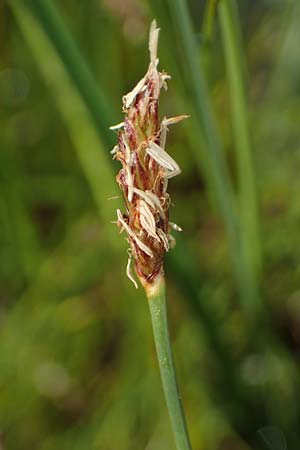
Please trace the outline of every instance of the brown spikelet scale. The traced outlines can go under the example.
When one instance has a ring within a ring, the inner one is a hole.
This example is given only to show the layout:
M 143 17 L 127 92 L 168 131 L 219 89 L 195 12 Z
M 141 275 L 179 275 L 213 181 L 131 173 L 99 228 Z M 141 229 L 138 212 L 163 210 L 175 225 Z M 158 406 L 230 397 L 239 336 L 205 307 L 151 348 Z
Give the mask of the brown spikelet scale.
M 126 209 L 126 213 L 117 212 L 118 219 L 117 223 L 119 227 L 127 232 L 127 239 L 130 246 L 128 251 L 129 257 L 127 267 L 127 274 L 137 288 L 137 284 L 130 271 L 130 264 L 133 256 L 135 262 L 135 270 L 143 286 L 153 283 L 157 277 L 163 273 L 163 257 L 175 241 L 171 234 L 171 228 L 180 231 L 180 227 L 169 222 L 169 215 L 170 197 L 167 191 L 168 179 L 180 173 L 180 167 L 165 150 L 166 135 L 168 130 L 168 126 L 188 117 L 184 115 L 168 119 L 159 119 L 158 110 L 159 96 L 162 88 L 167 89 L 166 80 L 170 78 L 165 72 L 158 72 L 157 46 L 159 30 L 154 20 L 150 29 L 149 41 L 150 63 L 146 75 L 141 79 L 133 90 L 123 97 L 123 111 L 125 115 L 124 122 L 110 128 L 118 131 L 118 145 L 113 149 L 114 157 L 121 162 L 122 167 L 116 178 L 124 196 Z

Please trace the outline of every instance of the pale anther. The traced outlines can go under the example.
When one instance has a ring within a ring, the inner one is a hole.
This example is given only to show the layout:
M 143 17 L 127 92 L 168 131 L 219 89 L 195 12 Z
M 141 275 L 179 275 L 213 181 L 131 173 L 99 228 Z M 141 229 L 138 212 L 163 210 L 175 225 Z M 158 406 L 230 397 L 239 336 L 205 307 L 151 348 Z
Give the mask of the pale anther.
M 117 130 L 123 127 L 124 126 L 124 122 L 122 122 L 120 123 L 109 127 L 110 130 Z
M 137 290 L 138 288 L 138 287 L 137 283 L 132 274 L 131 269 L 131 262 L 132 258 L 131 254 L 129 254 L 126 269 L 126 273 L 127 277 L 131 280 L 134 285 Z
M 179 232 L 183 231 L 181 227 L 174 223 L 169 221 L 169 223 L 170 227 L 174 229 L 174 230 Z

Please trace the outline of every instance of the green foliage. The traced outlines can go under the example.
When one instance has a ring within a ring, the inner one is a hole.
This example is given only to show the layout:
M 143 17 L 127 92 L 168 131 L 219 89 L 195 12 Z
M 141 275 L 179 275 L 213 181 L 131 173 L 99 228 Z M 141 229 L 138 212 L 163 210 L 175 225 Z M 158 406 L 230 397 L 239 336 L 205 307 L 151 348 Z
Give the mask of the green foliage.
M 299 450 L 299 378 L 297 371 L 300 302 L 299 287 L 299 122 L 300 110 L 298 82 L 300 71 L 298 53 L 300 9 L 296 0 L 286 2 L 214 0 L 208 2 L 111 0 L 87 2 L 38 0 L 11 0 L 0 5 L 0 190 L 0 447 L 10 450 L 93 450 L 166 449 L 174 446 L 160 384 L 147 305 L 142 289 L 136 291 L 125 277 L 126 245 L 113 222 L 122 199 L 107 199 L 119 194 L 114 178 L 118 168 L 109 153 L 117 137 L 107 127 L 122 120 L 121 97 L 137 83 L 147 67 L 147 32 L 153 16 L 161 28 L 159 65 L 172 75 L 168 95 L 162 98 L 161 115 L 191 114 L 191 119 L 169 131 L 168 150 L 181 166 L 183 174 L 169 183 L 174 205 L 170 219 L 184 228 L 166 262 L 171 332 L 193 449 L 293 449 Z

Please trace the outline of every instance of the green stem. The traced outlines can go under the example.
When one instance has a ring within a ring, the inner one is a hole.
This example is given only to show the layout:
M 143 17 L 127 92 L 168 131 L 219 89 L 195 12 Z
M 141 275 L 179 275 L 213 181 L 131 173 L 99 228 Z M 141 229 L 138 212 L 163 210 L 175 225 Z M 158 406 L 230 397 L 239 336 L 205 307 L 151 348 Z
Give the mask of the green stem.
M 253 288 L 254 284 L 250 282 L 250 278 L 246 261 L 244 244 L 239 219 L 237 214 L 232 184 L 226 162 L 223 155 L 223 148 L 219 134 L 219 130 L 210 99 L 208 87 L 199 58 L 199 52 L 186 0 L 169 0 L 170 12 L 177 27 L 177 31 L 184 54 L 184 63 L 182 64 L 188 78 L 188 87 L 190 92 L 193 96 L 193 100 L 195 107 L 195 112 L 204 137 L 204 141 L 206 149 L 207 162 L 216 199 L 227 231 L 233 262 L 234 269 L 242 304 L 247 312 L 252 314 L 257 295 L 253 295 Z
M 252 157 L 253 152 L 249 124 L 247 106 L 247 100 L 244 77 L 245 67 L 245 63 L 242 49 L 240 43 L 242 41 L 237 8 L 235 0 L 222 0 L 219 4 L 219 15 L 224 52 L 230 90 L 229 91 L 231 102 L 232 119 L 238 172 L 239 191 L 240 195 L 241 231 L 243 238 L 245 257 L 245 261 L 248 267 L 249 285 L 254 286 L 258 284 L 258 279 L 261 268 L 261 255 L 259 242 L 258 219 L 255 179 Z
M 204 14 L 204 18 L 202 28 L 202 33 L 206 42 L 210 42 L 211 40 L 214 24 L 215 20 L 215 16 L 218 4 L 220 0 L 208 0 L 205 10 Z
M 181 398 L 177 382 L 174 362 L 168 327 L 164 277 L 161 277 L 152 289 L 147 291 L 147 295 L 149 302 L 153 331 L 156 349 L 160 370 L 163 388 L 173 431 L 177 450 L 191 450 L 191 446 L 188 434 Z

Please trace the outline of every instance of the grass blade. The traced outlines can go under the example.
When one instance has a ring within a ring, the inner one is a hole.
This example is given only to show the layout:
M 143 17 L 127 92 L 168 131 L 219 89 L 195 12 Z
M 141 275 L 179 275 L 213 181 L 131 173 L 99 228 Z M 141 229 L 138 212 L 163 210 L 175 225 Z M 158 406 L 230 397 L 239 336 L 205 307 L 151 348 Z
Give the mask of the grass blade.
M 252 285 L 256 284 L 261 268 L 261 253 L 259 241 L 257 205 L 255 179 L 252 157 L 253 152 L 250 133 L 244 77 L 244 60 L 240 43 L 242 41 L 237 12 L 236 4 L 234 0 L 222 0 L 219 4 L 219 16 L 227 70 L 230 90 L 232 117 L 238 174 L 240 211 L 241 215 L 241 232 L 243 236 L 244 249 L 250 277 L 250 281 Z
M 56 101 L 59 110 L 68 129 L 79 159 L 82 168 L 89 183 L 101 217 L 106 225 L 108 234 L 111 238 L 113 245 L 118 245 L 119 239 L 115 239 L 115 231 L 109 222 L 115 218 L 116 202 L 107 201 L 109 197 L 118 194 L 109 157 L 109 151 L 105 156 L 105 148 L 91 118 L 90 112 L 78 92 L 73 80 L 66 71 L 59 54 L 53 46 L 47 35 L 27 6 L 21 1 L 12 1 L 11 5 L 16 18 L 27 42 L 37 62 L 43 76 Z
M 207 157 L 212 187 L 214 191 L 216 200 L 220 211 L 222 215 L 229 238 L 231 253 L 234 265 L 234 270 L 240 295 L 241 301 L 245 308 L 249 312 L 255 308 L 256 298 L 257 300 L 256 289 L 252 282 L 253 280 L 249 273 L 244 248 L 243 235 L 241 235 L 239 219 L 238 219 L 232 186 L 227 167 L 225 163 L 219 132 L 210 101 L 207 84 L 199 61 L 199 53 L 188 10 L 185 0 L 176 0 L 173 2 L 169 1 L 169 6 L 184 52 L 183 68 L 185 68 L 186 78 L 190 92 L 193 97 L 198 121 L 201 128 L 207 150 Z

